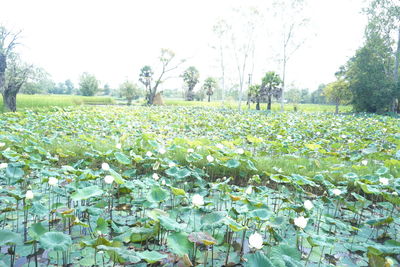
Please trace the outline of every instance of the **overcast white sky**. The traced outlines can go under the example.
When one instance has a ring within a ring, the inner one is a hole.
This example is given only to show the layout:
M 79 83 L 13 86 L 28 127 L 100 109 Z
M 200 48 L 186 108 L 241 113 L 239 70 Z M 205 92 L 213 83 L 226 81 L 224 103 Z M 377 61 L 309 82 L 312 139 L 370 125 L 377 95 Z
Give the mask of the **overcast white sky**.
M 186 67 L 192 65 L 198 67 L 202 80 L 209 76 L 219 77 L 218 63 L 215 51 L 211 48 L 215 41 L 212 28 L 218 18 L 230 19 L 233 7 L 255 6 L 263 13 L 271 1 L 267 0 L 238 1 L 234 0 L 154 0 L 140 1 L 118 0 L 1 0 L 0 22 L 8 28 L 22 31 L 21 43 L 25 46 L 20 48 L 23 59 L 44 68 L 56 82 L 72 79 L 76 84 L 81 73 L 86 71 L 94 74 L 103 84 L 108 83 L 114 88 L 127 79 L 137 81 L 140 68 L 146 64 L 156 66 L 160 48 L 169 48 L 175 51 L 177 58 L 187 58 L 187 64 L 175 72 L 177 77 Z M 364 0 L 308 0 L 309 4 L 307 15 L 311 19 L 304 37 L 308 39 L 289 62 L 287 79 L 297 87 L 315 90 L 320 83 L 327 83 L 334 80 L 334 72 L 352 56 L 357 48 L 362 45 L 366 19 L 360 13 Z M 260 35 L 256 47 L 254 76 L 256 81 L 267 71 L 272 70 L 280 71 L 280 66 L 276 56 L 276 48 L 272 49 L 271 43 L 280 44 L 277 32 L 280 25 L 267 25 L 265 40 L 269 39 L 267 32 L 275 33 L 268 41 L 269 47 L 262 42 L 264 35 Z M 168 86 L 180 88 L 182 82 L 178 79 L 172 79 Z M 234 79 L 234 66 L 230 67 Z

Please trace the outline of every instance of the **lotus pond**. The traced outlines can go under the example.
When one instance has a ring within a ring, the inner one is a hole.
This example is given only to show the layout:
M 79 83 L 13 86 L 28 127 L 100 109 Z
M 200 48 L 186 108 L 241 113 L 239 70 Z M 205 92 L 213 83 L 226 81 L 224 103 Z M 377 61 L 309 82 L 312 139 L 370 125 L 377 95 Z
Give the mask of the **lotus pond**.
M 176 107 L 74 107 L 0 114 L 0 266 L 263 266 L 398 266 L 400 261 L 400 128 L 399 119 L 374 115 L 335 115 L 327 113 L 270 113 L 202 108 Z

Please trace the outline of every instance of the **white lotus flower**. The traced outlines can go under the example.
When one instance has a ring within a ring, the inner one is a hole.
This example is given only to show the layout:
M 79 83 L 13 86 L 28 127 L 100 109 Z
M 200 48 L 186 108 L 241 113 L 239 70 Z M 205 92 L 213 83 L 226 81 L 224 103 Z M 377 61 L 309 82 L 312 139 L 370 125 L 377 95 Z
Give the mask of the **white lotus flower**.
M 193 153 L 194 151 L 194 149 L 190 148 L 186 151 L 189 153 Z
M 244 154 L 244 149 L 242 148 L 238 148 L 236 151 L 237 154 Z
M 201 195 L 197 194 L 195 194 L 194 196 L 193 194 L 192 201 L 193 205 L 196 206 L 200 206 L 204 205 L 204 199 Z
M 117 149 L 121 149 L 122 147 L 123 146 L 119 143 L 115 145 L 117 146 L 116 147 Z
M 278 139 L 282 139 L 283 136 L 281 135 L 277 135 L 276 138 Z
M 385 185 L 385 186 L 389 184 L 389 179 L 387 178 L 381 177 L 383 178 L 379 178 L 379 182 L 383 185 Z
M 8 164 L 6 163 L 1 163 L 0 165 L 0 169 L 4 169 L 8 167 Z
M 249 186 L 245 191 L 245 193 L 249 195 L 252 194 L 253 190 L 251 186 Z
M 314 207 L 313 203 L 309 200 L 307 200 L 304 202 L 304 206 L 306 210 L 310 210 Z
M 208 162 L 210 162 L 210 163 L 214 161 L 214 157 L 213 157 L 210 155 L 209 155 L 206 157 Z
M 336 196 L 339 196 L 342 192 L 342 191 L 338 189 L 334 189 L 333 191 L 332 189 L 332 193 Z
M 166 152 L 167 151 L 163 148 L 161 148 L 157 151 L 161 154 L 165 154 Z
M 218 144 L 215 146 L 219 149 L 223 149 L 223 145 L 222 144 Z
M 393 193 L 392 191 L 392 195 L 397 196 L 398 196 L 398 194 L 395 190 Z
M 164 187 L 166 185 L 166 181 L 164 180 L 163 179 L 161 183 Z
M 153 173 L 152 178 L 153 176 L 153 179 L 157 181 L 157 179 L 158 181 L 160 177 L 159 176 L 157 173 Z
M 170 162 L 168 166 L 171 168 L 176 166 L 177 165 L 173 162 Z
M 197 146 L 196 149 L 198 150 L 202 149 L 202 146 Z
M 309 219 L 307 219 L 302 216 L 298 217 L 294 219 L 294 224 L 298 227 L 303 229 L 307 226 L 308 220 Z
M 6 146 L 5 145 L 5 143 L 1 142 L 0 143 L 0 147 Z
M 368 160 L 363 160 L 361 161 L 362 165 L 366 166 L 368 164 Z
M 27 200 L 33 199 L 34 197 L 34 195 L 32 191 L 31 190 L 27 190 L 29 191 L 26 191 L 25 198 Z
M 55 177 L 50 177 L 48 181 L 48 183 L 50 186 L 54 186 L 58 184 L 58 179 L 54 178 Z
M 250 234 L 249 241 L 249 247 L 252 248 L 257 249 L 261 249 L 263 246 L 263 240 L 262 235 L 260 235 L 260 234 L 256 232 L 251 235 Z
M 148 151 L 147 153 L 146 151 L 146 156 L 149 157 L 151 157 L 153 155 L 152 152 Z
M 114 181 L 114 177 L 110 175 L 108 175 L 104 177 L 104 182 L 107 184 L 112 184 Z
M 103 169 L 101 170 L 108 171 L 110 170 L 110 167 L 108 163 L 102 163 L 101 168 Z

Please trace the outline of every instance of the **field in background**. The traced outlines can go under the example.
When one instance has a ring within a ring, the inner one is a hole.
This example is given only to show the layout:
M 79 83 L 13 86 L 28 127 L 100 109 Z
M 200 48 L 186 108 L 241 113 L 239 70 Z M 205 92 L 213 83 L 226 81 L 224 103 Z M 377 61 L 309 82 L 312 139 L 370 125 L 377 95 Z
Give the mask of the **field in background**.
M 84 105 L 108 105 L 110 104 L 125 105 L 127 101 L 106 96 L 94 96 L 90 97 L 86 96 L 66 95 L 29 95 L 19 94 L 17 97 L 17 109 L 19 110 L 37 108 L 46 108 L 54 106 L 61 107 Z M 210 102 L 204 101 L 187 101 L 180 99 L 167 99 L 164 100 L 166 106 L 206 107 L 238 109 L 238 101 L 214 101 Z M 285 111 L 295 111 L 293 107 L 297 106 L 297 111 L 306 112 L 335 112 L 335 106 L 331 105 L 305 104 L 299 104 L 295 105 L 290 103 L 291 104 L 285 104 Z M 352 111 L 352 106 L 340 106 L 340 113 L 347 113 Z M 140 106 L 145 104 L 143 99 L 133 100 L 132 105 Z M 272 103 L 272 111 L 280 111 L 280 103 Z M 242 109 L 245 110 L 249 109 L 249 108 L 245 101 L 242 104 Z M 3 111 L 3 102 L 1 97 L 0 100 L 0 111 Z M 266 110 L 267 106 L 264 102 L 261 106 L 261 110 Z M 255 110 L 255 104 L 251 104 L 250 109 Z
M 17 94 L 17 109 L 19 110 L 29 108 L 44 108 L 54 106 L 64 107 L 68 106 L 85 105 L 91 105 L 98 104 L 102 105 L 111 104 L 115 102 L 112 97 L 96 96 L 92 97 L 71 95 L 31 95 Z M 0 110 L 3 110 L 3 100 L 4 99 L 0 98 Z
M 189 101 L 173 99 L 164 99 L 165 104 L 168 106 L 192 106 L 213 107 L 238 108 L 238 101 L 225 101 L 224 103 L 221 101 L 208 102 L 204 101 Z M 308 112 L 335 112 L 335 105 L 304 104 L 299 104 L 295 105 L 291 103 L 289 104 L 285 104 L 285 111 L 294 111 L 294 106 L 297 106 L 297 111 Z M 340 106 L 340 112 L 350 112 L 353 108 L 350 106 Z M 272 111 L 280 111 L 280 103 L 272 103 Z M 267 110 L 267 104 L 262 102 L 261 106 L 261 110 Z M 249 108 L 245 101 L 242 104 L 242 109 L 247 109 Z M 250 109 L 255 110 L 255 105 L 254 103 L 250 105 Z

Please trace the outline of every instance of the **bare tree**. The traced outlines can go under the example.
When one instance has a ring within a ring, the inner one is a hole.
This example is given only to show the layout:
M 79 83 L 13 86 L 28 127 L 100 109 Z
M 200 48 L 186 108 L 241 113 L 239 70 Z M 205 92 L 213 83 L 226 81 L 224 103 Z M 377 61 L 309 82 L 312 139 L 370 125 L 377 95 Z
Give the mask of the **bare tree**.
M 7 30 L 4 26 L 0 25 L 0 91 L 3 97 L 3 101 L 5 108 L 14 111 L 16 110 L 16 95 L 22 85 L 16 90 L 16 88 L 12 86 L 6 85 L 6 72 L 8 65 L 13 54 L 14 49 L 18 44 L 17 40 L 19 36 L 20 32 L 15 33 Z
M 285 85 L 287 73 L 287 65 L 289 61 L 293 55 L 305 42 L 305 38 L 298 38 L 297 36 L 301 30 L 308 22 L 308 18 L 304 17 L 302 12 L 304 7 L 304 0 L 291 0 L 289 1 L 279 1 L 275 2 L 276 15 L 279 19 L 282 26 L 282 51 L 281 57 L 282 69 L 282 91 L 280 100 L 281 110 L 282 112 L 284 109 L 284 99 Z
M 242 28 L 242 36 L 236 36 L 236 32 L 232 31 L 232 44 L 234 56 L 238 73 L 239 79 L 239 93 L 238 97 L 239 102 L 238 107 L 239 111 L 241 108 L 241 104 L 243 96 L 243 89 L 250 56 L 254 55 L 255 46 L 255 42 L 256 26 L 260 17 L 259 12 L 253 8 L 249 8 L 251 9 L 241 11 L 241 15 L 245 18 L 246 23 L 240 23 Z M 246 11 L 247 13 L 242 13 Z
M 218 47 L 213 47 L 217 49 L 218 48 L 221 73 L 221 91 L 222 102 L 224 105 L 225 97 L 225 55 L 224 51 L 227 46 L 225 43 L 225 39 L 226 35 L 230 29 L 230 27 L 226 21 L 222 19 L 219 19 L 213 27 L 213 31 L 216 36 L 217 36 L 218 40 Z

